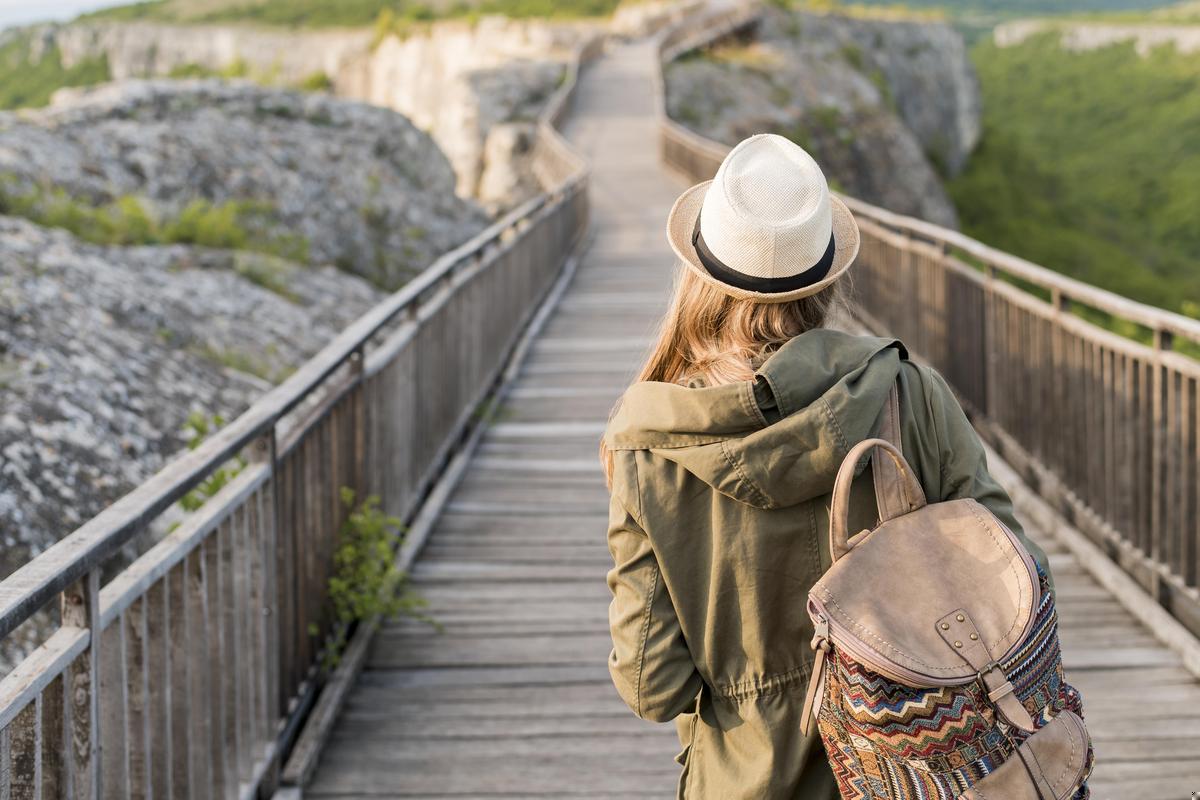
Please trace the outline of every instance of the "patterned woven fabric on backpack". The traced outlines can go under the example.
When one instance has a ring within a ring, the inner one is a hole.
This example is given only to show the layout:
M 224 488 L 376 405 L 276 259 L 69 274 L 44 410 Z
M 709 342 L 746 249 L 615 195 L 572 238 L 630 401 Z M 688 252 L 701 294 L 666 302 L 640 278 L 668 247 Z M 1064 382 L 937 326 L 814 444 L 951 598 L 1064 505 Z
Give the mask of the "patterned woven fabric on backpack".
M 899 447 L 898 398 L 894 389 L 879 427 L 882 438 L 858 443 L 846 456 L 835 480 L 830 511 L 829 550 L 833 564 L 809 592 L 808 612 L 813 621 L 815 658 L 802 723 L 805 734 L 815 719 L 843 800 L 1086 800 L 1093 755 L 1079 694 L 1064 678 L 1054 602 L 1048 579 L 1014 534 L 983 506 L 970 497 L 930 504 Z M 873 529 L 848 536 L 847 513 L 851 483 L 860 459 L 870 451 L 880 523 Z
M 997 769 L 1030 734 L 1003 723 L 992 710 L 985 693 L 976 682 L 958 687 L 916 688 L 898 684 L 863 667 L 840 651 L 830 655 L 819 729 L 842 797 L 866 800 L 900 800 L 906 798 L 952 799 Z M 1028 643 L 1001 665 L 1017 696 L 1039 729 L 1064 709 L 1083 717 L 1081 697 L 1064 679 L 1057 633 L 1057 617 L 1046 577 L 1038 570 L 1042 601 Z M 1073 800 L 1085 800 L 1090 796 L 1085 782 L 1071 796 Z M 1086 770 L 1090 772 L 1092 754 L 1089 747 Z

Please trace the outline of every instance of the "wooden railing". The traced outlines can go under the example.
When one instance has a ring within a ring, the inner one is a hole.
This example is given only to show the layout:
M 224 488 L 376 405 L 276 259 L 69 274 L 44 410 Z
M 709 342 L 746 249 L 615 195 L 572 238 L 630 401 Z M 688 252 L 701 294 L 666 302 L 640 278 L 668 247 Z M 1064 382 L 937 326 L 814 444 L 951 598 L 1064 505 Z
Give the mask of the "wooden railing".
M 326 594 L 336 533 L 348 513 L 339 496 L 343 487 L 380 496 L 386 512 L 410 519 L 464 433 L 505 363 L 506 356 L 588 223 L 587 176 L 582 163 L 552 127 L 573 95 L 578 60 L 542 119 L 534 158 L 547 191 L 440 259 L 417 278 L 367 314 L 237 419 L 0 583 L 0 637 L 7 637 L 34 616 L 58 606 L 62 622 L 0 682 L 0 798 L 238 798 L 269 789 L 278 765 L 318 687 L 318 655 L 330 631 Z M 123 546 L 153 527 L 163 513 L 238 454 L 248 465 L 196 512 L 105 583 L 102 578 Z M 598 51 L 595 41 L 577 53 L 581 61 Z
M 868 328 L 901 338 L 914 354 L 936 367 L 949 381 L 984 435 L 1048 501 L 1085 532 L 1195 634 L 1200 632 L 1200 362 L 1186 354 L 1200 352 L 1200 321 L 1141 304 L 1064 276 L 950 230 L 845 197 L 862 231 L 862 249 L 850 279 L 855 310 Z M 695 183 L 712 177 L 730 147 L 695 134 L 667 117 L 662 103 L 660 145 L 663 162 Z M 660 51 L 666 61 L 752 25 L 758 12 L 752 6 L 689 20 L 662 37 Z

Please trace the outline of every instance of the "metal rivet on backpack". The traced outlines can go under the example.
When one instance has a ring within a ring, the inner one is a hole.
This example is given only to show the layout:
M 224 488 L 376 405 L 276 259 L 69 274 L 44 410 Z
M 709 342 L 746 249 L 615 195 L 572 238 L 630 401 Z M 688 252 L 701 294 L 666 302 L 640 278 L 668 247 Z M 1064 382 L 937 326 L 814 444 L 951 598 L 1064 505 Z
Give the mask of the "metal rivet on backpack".
M 942 622 L 940 626 L 942 630 L 949 630 L 950 626 L 948 623 Z
M 955 641 L 953 645 L 957 648 L 961 648 L 964 644 L 960 641 Z
M 973 642 L 974 641 L 978 640 L 978 636 L 975 632 L 970 634 L 970 638 Z
M 958 622 L 963 622 L 966 620 L 965 619 L 964 615 L 960 614 L 959 613 L 956 617 L 956 618 Z

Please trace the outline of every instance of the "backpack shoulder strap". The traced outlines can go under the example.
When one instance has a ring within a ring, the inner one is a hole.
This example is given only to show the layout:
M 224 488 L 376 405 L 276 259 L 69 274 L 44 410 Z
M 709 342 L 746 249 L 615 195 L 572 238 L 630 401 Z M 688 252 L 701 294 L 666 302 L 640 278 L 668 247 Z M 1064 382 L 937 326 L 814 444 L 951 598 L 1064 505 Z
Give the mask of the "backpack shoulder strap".
M 904 497 L 900 475 L 897 466 L 891 458 L 877 448 L 873 453 L 871 463 L 880 520 L 887 520 L 908 512 L 909 506 Z M 881 413 L 878 437 L 887 441 L 903 453 L 900 429 L 900 411 L 898 383 L 894 383 L 891 388 L 887 400 Z

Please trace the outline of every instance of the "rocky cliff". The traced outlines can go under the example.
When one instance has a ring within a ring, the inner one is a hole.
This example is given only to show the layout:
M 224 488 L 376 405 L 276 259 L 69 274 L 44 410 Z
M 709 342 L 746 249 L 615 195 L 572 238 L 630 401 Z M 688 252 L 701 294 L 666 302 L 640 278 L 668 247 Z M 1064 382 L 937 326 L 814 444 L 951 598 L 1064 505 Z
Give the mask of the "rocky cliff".
M 231 419 L 383 296 L 372 285 L 331 267 L 305 267 L 260 254 L 179 245 L 118 247 L 89 245 L 60 230 L 42 227 L 22 219 L 0 216 L 0 531 L 0 577 L 6 574 L 154 473 L 183 448 L 188 437 L 183 428 L 190 414 Z
M 400 35 L 367 31 L 293 31 L 238 25 L 198 25 L 85 21 L 36 29 L 33 55 L 55 52 L 65 67 L 104 58 L 114 79 L 168 75 L 205 70 L 238 74 L 260 82 L 285 86 L 325 86 L 338 95 L 399 111 L 432 135 L 454 166 L 460 194 L 480 200 L 492 212 L 506 210 L 537 192 L 538 188 L 527 163 L 534 118 L 562 80 L 566 62 L 588 26 L 488 17 L 475 22 L 446 21 Z
M 940 179 L 960 171 L 980 135 L 981 106 L 978 85 L 961 36 L 944 24 L 877 20 L 770 9 L 748 40 L 727 42 L 672 63 L 666 71 L 668 107 L 671 117 L 707 136 L 732 144 L 751 134 L 768 130 L 788 135 L 811 151 L 838 188 L 863 200 L 952 227 L 958 220 Z
M 0 194 L 35 219 L 50 217 L 66 198 L 89 207 L 135 203 L 164 230 L 174 230 L 195 213 L 197 202 L 226 212 L 231 239 L 246 238 L 247 246 L 317 263 L 334 263 L 385 288 L 396 288 L 442 253 L 484 228 L 487 218 L 476 206 L 455 196 L 455 173 L 429 137 L 396 112 L 322 95 L 261 88 L 251 84 L 192 79 L 188 81 L 126 81 L 83 91 L 60 92 L 56 104 L 42 111 L 0 114 Z
M 487 218 L 474 204 L 455 196 L 455 173 L 430 138 L 396 112 L 319 95 L 212 81 L 132 81 L 100 87 L 41 111 L 0 114 L 0 578 L 160 469 L 187 444 L 187 420 L 232 419 L 384 296 L 376 283 L 391 286 L 483 228 Z

